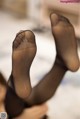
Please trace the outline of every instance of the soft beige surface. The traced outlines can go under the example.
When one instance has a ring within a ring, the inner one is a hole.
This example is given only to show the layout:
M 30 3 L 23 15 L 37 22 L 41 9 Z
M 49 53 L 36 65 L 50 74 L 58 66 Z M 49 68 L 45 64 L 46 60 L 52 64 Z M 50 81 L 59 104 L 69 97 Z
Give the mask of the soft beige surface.
M 47 104 L 49 105 L 49 109 L 48 114 L 50 115 L 50 119 L 80 119 L 80 70 L 77 71 L 79 72 L 74 73 L 68 72 L 66 76 L 63 78 L 65 79 L 63 83 L 62 84 L 58 89 L 56 94 Z M 30 21 L 24 20 L 18 20 L 14 19 L 8 15 L 1 12 L 0 13 L 0 72 L 1 70 L 7 79 L 8 79 L 9 76 L 11 71 L 11 48 L 12 42 L 14 38 L 16 33 L 20 30 L 25 29 L 29 29 L 33 25 Z M 55 46 L 53 41 L 49 39 L 52 39 L 51 34 L 50 36 L 41 34 L 36 34 L 36 40 L 38 48 L 37 54 L 31 69 L 31 77 L 32 85 L 35 85 L 46 72 L 48 72 L 51 67 L 55 57 Z

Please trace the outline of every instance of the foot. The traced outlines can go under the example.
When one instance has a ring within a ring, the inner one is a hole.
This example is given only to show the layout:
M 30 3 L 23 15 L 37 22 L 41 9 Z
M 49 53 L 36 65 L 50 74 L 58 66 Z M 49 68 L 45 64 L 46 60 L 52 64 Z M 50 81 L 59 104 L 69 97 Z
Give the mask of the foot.
M 12 70 L 13 82 L 15 90 L 15 91 L 20 98 L 24 99 L 28 97 L 31 91 L 30 76 L 30 67 L 35 56 L 36 52 L 36 47 L 35 38 L 34 34 L 30 31 L 22 31 L 18 33 L 14 41 L 13 42 L 13 46 L 12 61 Z
M 68 70 L 73 71 L 74 71 L 78 70 L 79 66 L 79 60 L 77 50 L 77 41 L 76 41 L 74 29 L 72 25 L 67 18 L 64 17 L 60 15 L 54 13 L 52 14 L 51 15 L 51 21 L 52 33 L 54 37 L 56 46 L 57 55 L 61 60 L 67 68 Z
M 15 118 L 16 119 L 42 119 L 42 117 L 46 114 L 48 109 L 46 105 L 43 104 L 43 105 L 31 107 L 32 108 L 25 109 L 21 115 Z

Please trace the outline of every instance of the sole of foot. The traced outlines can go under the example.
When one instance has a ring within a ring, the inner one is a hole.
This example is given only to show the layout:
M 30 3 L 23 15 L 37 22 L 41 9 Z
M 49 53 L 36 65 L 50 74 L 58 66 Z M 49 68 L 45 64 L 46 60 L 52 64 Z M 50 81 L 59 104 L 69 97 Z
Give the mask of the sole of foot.
M 55 40 L 56 49 L 57 55 L 58 57 L 67 68 L 69 70 L 74 72 L 78 70 L 79 68 L 80 62 L 79 64 L 79 59 L 77 49 L 77 41 L 75 35 L 74 29 L 72 25 L 68 19 L 61 15 L 60 14 L 52 13 L 50 17 L 51 21 L 51 23 L 52 33 Z
M 13 45 L 12 60 L 12 70 L 13 82 L 16 94 L 21 98 L 24 99 L 28 97 L 30 95 L 31 91 L 30 75 L 30 68 L 36 53 L 36 48 L 37 50 L 36 46 L 35 37 L 32 31 L 26 30 L 27 31 L 22 31 L 17 34 L 15 40 L 13 41 Z

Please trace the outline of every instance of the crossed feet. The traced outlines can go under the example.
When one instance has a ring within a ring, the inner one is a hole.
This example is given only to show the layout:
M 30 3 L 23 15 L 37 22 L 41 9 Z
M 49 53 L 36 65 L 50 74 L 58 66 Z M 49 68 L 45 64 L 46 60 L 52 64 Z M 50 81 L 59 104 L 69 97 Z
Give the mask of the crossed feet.
M 30 31 L 20 31 L 22 32 L 18 33 L 13 43 L 12 63 L 12 75 L 14 79 L 13 81 L 15 89 L 16 94 L 21 98 L 25 100 L 30 94 L 31 92 L 30 75 L 30 67 L 35 56 L 36 52 L 36 45 L 35 38 L 34 34 Z M 67 68 L 67 70 L 73 71 L 73 72 L 78 70 L 79 66 L 79 60 L 77 50 L 77 41 L 76 41 L 74 29 L 72 25 L 67 18 L 64 17 L 58 14 L 53 13 L 50 18 L 51 20 L 52 33 L 55 40 L 57 56 L 58 60 Z

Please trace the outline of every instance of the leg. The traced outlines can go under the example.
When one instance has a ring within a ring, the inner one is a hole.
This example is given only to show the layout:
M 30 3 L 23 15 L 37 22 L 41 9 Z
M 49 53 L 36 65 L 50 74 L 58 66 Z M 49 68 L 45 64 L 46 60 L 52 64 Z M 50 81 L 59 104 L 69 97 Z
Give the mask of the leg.
M 68 67 L 67 63 L 68 62 L 72 60 L 69 60 L 67 61 L 66 55 L 65 58 L 67 62 L 64 62 L 62 61 L 65 61 L 63 57 L 63 53 L 59 53 L 58 48 L 57 49 L 57 57 L 55 62 L 54 67 L 53 66 L 50 72 L 49 72 L 37 86 L 35 86 L 30 96 L 27 100 L 26 102 L 31 106 L 36 104 L 40 104 L 45 102 L 47 100 L 52 97 L 52 96 L 55 92 L 63 77 L 66 71 L 69 69 L 72 71 L 73 71 L 77 70 L 79 66 L 78 62 L 79 62 L 76 50 L 77 48 L 78 47 L 73 47 L 74 50 L 72 51 L 75 51 L 76 57 L 75 55 L 76 59 L 75 63 L 74 65 L 73 63 L 74 67 Z M 71 29 L 69 28 L 68 27 L 67 33 L 70 32 L 72 35 L 73 37 L 74 35 L 74 31 L 72 34 L 71 31 L 71 30 L 72 28 Z M 74 38 L 69 36 L 68 41 L 69 42 L 72 42 L 70 41 Z M 73 40 L 72 44 L 70 43 L 71 45 L 73 44 L 77 45 L 76 44 L 76 42 L 77 41 Z M 56 46 L 58 46 L 57 43 L 59 43 L 57 38 L 55 39 L 56 41 Z M 61 30 L 62 31 L 62 25 L 60 25 L 60 27 L 58 23 L 59 30 L 60 28 Z M 62 23 L 66 24 L 65 20 L 64 20 L 60 22 L 62 22 Z M 65 34 L 63 38 L 63 40 L 65 39 L 66 31 L 64 32 Z M 62 45 L 61 47 L 59 45 L 61 52 L 62 50 Z M 68 50 L 68 44 L 66 50 L 67 52 Z M 53 29 L 52 27 L 52 33 L 54 33 Z M 59 32 L 61 33 L 59 34 L 63 34 L 63 32 Z M 65 51 L 65 48 L 63 48 L 63 51 Z M 70 27 L 72 27 L 71 25 L 72 24 L 68 24 L 70 25 Z M 57 33 L 57 30 L 54 32 Z M 56 21 L 56 20 L 54 17 L 55 21 Z M 62 38 L 61 36 L 60 40 Z M 53 27 L 53 25 L 51 26 Z M 70 30 L 69 32 L 68 30 L 69 30 Z M 52 21 L 52 18 L 51 19 Z
M 54 65 L 50 71 L 39 83 L 39 84 L 34 87 L 31 94 L 26 101 L 27 101 L 28 104 L 32 106 L 33 105 L 42 104 L 43 103 L 52 97 L 61 81 L 63 77 L 67 70 L 65 66 L 62 65 L 62 62 L 59 62 L 57 58 L 54 64 Z
M 14 84 L 14 88 L 16 93 L 19 97 L 24 99 L 28 97 L 31 91 L 30 76 L 30 67 L 33 60 L 35 56 L 36 52 L 36 47 L 35 38 L 34 34 L 30 31 L 23 31 L 19 33 L 18 33 L 13 43 L 13 47 L 12 60 L 12 75 L 14 80 L 12 80 L 13 84 Z
M 73 27 L 69 21 L 70 20 L 68 20 L 64 17 L 56 14 L 52 14 L 51 17 L 51 21 L 52 33 L 55 39 L 56 48 L 57 54 L 56 60 L 54 64 L 54 65 L 49 73 L 42 79 L 38 85 L 34 87 L 31 94 L 27 100 L 27 102 L 31 105 L 39 104 L 43 103 L 48 100 L 48 99 L 52 97 L 60 83 L 64 75 L 67 70 L 74 71 L 76 71 L 79 67 L 79 60 L 77 50 L 77 42 L 75 38 L 74 28 Z
M 24 109 L 23 111 L 19 116 L 14 118 L 15 119 L 26 119 L 24 118 L 31 119 L 39 119 L 44 115 L 45 115 L 48 109 L 46 105 L 44 103 L 43 105 L 31 107 L 32 108 Z M 5 98 L 7 89 L 7 83 L 5 79 L 1 73 L 0 74 L 0 112 L 7 112 L 5 111 L 4 102 Z M 13 100 L 13 102 L 14 102 L 14 101 Z
M 18 33 L 13 43 L 13 47 L 12 62 L 12 73 L 8 83 L 9 84 L 9 88 L 8 86 L 5 102 L 5 107 L 7 112 L 10 116 L 11 117 L 19 115 L 23 110 L 24 108 L 24 102 L 23 100 L 29 96 L 31 88 L 30 83 L 30 78 L 29 74 L 30 72 L 29 70 L 34 57 L 36 52 L 36 47 L 35 38 L 34 34 L 30 31 L 23 31 L 19 33 Z M 15 110 L 16 109 L 18 110 Z

